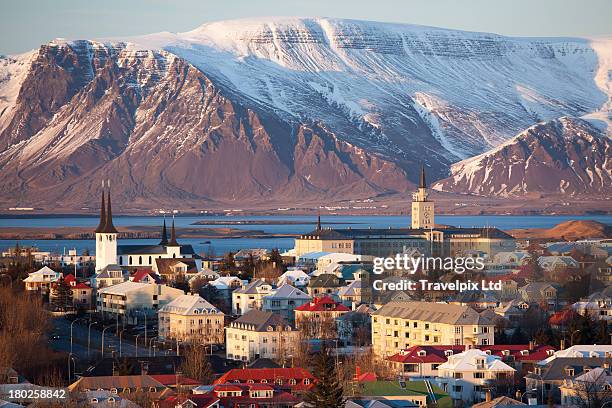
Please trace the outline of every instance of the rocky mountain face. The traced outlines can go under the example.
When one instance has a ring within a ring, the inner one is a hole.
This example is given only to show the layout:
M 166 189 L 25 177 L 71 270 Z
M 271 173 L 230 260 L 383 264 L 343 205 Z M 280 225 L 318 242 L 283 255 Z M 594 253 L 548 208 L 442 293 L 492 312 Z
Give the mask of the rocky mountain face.
M 52 205 L 72 207 L 96 206 L 101 179 L 112 179 L 114 194 L 124 207 L 147 208 L 179 203 L 295 201 L 361 198 L 412 190 L 420 161 L 425 162 L 430 179 L 446 178 L 453 163 L 494 148 L 532 124 L 566 115 L 607 117 L 610 60 L 604 58 L 612 43 L 574 39 L 524 39 L 415 26 L 328 19 L 271 19 L 208 23 L 188 33 L 163 33 L 117 41 L 53 41 L 28 54 L 0 59 L 0 201 L 19 206 Z M 579 187 L 580 177 L 558 179 L 561 190 L 544 185 L 545 191 L 588 193 L 597 188 L 599 173 L 592 167 L 592 183 Z M 487 186 L 477 194 L 515 194 L 533 190 L 525 188 Z M 451 189 L 474 192 L 456 182 Z M 571 156 L 570 167 L 583 163 Z M 597 153 L 609 157 L 609 149 Z M 600 171 L 611 171 L 607 163 Z
M 436 183 L 433 188 L 437 190 L 481 195 L 520 196 L 530 193 L 541 194 L 562 194 L 572 196 L 588 194 L 609 197 L 612 193 L 612 140 L 599 129 L 582 119 L 564 117 L 555 120 L 534 125 L 510 140 L 486 153 L 454 164 L 451 168 L 451 176 Z

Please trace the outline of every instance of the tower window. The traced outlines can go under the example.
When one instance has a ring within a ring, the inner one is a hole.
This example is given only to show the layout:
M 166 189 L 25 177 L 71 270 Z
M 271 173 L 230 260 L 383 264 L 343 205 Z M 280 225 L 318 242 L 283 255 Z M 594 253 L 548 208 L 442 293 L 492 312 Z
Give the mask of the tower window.
M 119 263 L 120 265 L 123 264 L 123 259 L 121 255 L 119 258 Z
M 152 258 L 153 257 L 149 256 L 149 264 L 152 264 Z
M 130 255 L 128 259 L 128 264 L 131 265 L 132 265 L 132 258 Z
M 139 256 L 139 264 L 142 264 L 142 256 Z

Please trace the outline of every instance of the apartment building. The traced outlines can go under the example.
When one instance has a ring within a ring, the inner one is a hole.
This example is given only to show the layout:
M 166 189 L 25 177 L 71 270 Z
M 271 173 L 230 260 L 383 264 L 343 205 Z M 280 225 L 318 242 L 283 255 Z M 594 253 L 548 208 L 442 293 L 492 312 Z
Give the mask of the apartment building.
M 245 286 L 237 289 L 232 292 L 232 313 L 235 315 L 243 315 L 251 310 L 262 310 L 264 297 L 274 293 L 274 289 L 272 285 L 261 279 L 255 279 Z
M 223 343 L 224 339 L 224 314 L 218 309 L 204 299 L 197 295 L 181 295 L 161 308 L 158 313 L 159 327 L 159 337 L 162 339 L 176 339 L 185 342 L 204 344 L 214 344 Z
M 249 362 L 258 358 L 268 358 L 273 359 L 290 358 L 296 347 L 299 347 L 299 332 L 289 325 L 283 317 L 275 313 L 256 310 L 252 310 L 231 323 L 226 329 L 226 345 L 227 359 Z
M 144 313 L 151 316 L 155 315 L 160 308 L 185 293 L 181 290 L 164 285 L 127 281 L 119 284 L 99 289 L 97 293 L 97 311 L 102 313 L 108 317 L 116 317 L 117 314 L 123 318 L 137 318 L 139 313 Z
M 426 302 L 402 301 L 393 301 L 383 306 L 372 314 L 372 343 L 374 353 L 382 357 L 390 356 L 414 345 L 468 345 L 473 346 L 494 344 L 494 323 L 468 306 Z

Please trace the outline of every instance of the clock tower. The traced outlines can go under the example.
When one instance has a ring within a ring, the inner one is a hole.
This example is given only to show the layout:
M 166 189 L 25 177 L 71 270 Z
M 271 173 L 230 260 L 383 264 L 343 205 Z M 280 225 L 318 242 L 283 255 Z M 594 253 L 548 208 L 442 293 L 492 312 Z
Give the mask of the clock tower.
M 434 227 L 434 202 L 428 200 L 428 196 L 425 178 L 425 170 L 423 165 L 421 165 L 420 183 L 417 192 L 413 193 L 412 206 L 412 229 L 430 229 Z

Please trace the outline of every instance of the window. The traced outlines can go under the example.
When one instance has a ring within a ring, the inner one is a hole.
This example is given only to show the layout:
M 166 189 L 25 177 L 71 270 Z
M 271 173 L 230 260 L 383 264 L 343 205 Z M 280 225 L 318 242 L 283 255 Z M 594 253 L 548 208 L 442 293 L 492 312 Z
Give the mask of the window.
M 474 372 L 474 378 L 477 379 L 484 379 L 485 375 L 484 376 L 484 372 Z

